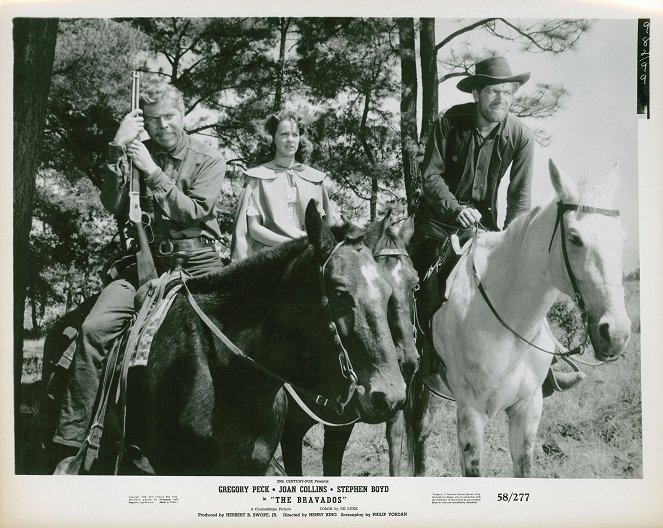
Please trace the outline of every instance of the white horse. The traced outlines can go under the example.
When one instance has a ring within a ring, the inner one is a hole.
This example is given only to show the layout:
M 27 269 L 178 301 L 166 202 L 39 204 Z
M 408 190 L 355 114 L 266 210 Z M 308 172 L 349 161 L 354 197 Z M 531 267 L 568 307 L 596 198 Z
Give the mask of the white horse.
M 446 378 L 457 404 L 457 435 L 463 476 L 480 476 L 483 434 L 488 421 L 504 410 L 509 417 L 509 443 L 515 477 L 527 477 L 532 475 L 533 452 L 542 409 L 541 386 L 554 356 L 539 349 L 552 352 L 555 347 L 545 327 L 545 316 L 561 291 L 575 298 L 574 281 L 587 310 L 589 334 L 597 360 L 614 360 L 624 351 L 630 335 L 631 324 L 626 312 L 622 282 L 622 253 L 625 235 L 616 210 L 612 208 L 612 198 L 619 184 L 619 174 L 614 166 L 607 179 L 579 188 L 550 161 L 550 176 L 559 201 L 533 210 L 515 220 L 506 231 L 479 235 L 470 251 L 463 256 L 448 280 L 448 300 L 432 317 L 432 335 L 435 349 L 446 365 Z M 425 442 L 432 428 L 434 408 L 439 407 L 425 389 L 414 416 L 414 469 L 417 476 L 425 473 L 426 457 Z M 486 298 L 479 291 L 479 282 L 484 287 Z M 489 308 L 489 302 L 502 320 Z

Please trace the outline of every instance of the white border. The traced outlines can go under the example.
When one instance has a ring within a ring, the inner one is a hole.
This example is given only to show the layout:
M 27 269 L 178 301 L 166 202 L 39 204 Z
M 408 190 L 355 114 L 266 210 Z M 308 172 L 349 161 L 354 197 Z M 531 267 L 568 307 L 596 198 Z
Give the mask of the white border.
M 652 18 L 651 63 L 651 97 L 651 120 L 639 120 L 640 223 L 641 229 L 641 287 L 643 439 L 643 478 L 635 480 L 543 480 L 428 478 L 420 479 L 332 479 L 332 483 L 391 486 L 389 494 L 369 496 L 377 512 L 382 504 L 409 513 L 407 518 L 336 520 L 351 525 L 470 526 L 624 526 L 645 527 L 663 525 L 663 452 L 662 448 L 663 364 L 660 305 L 663 300 L 662 259 L 663 209 L 663 118 L 661 66 L 663 62 L 663 5 L 662 1 L 617 2 L 595 1 L 511 1 L 507 4 L 474 1 L 450 2 L 437 1 L 377 2 L 346 0 L 322 3 L 244 0 L 240 2 L 203 3 L 191 0 L 177 3 L 163 0 L 158 2 L 115 2 L 112 8 L 108 2 L 8 2 L 0 5 L 0 34 L 3 66 L 0 89 L 2 104 L 2 158 L 5 189 L 11 189 L 11 63 L 12 59 L 11 24 L 12 16 L 155 16 L 236 16 L 330 15 L 365 16 L 426 16 L 442 18 L 473 18 L 494 15 L 497 8 L 501 16 L 524 18 L 547 17 L 629 18 Z M 197 512 L 229 511 L 228 500 L 237 511 L 257 503 L 254 495 L 232 496 L 216 492 L 219 484 L 265 484 L 266 480 L 245 478 L 101 477 L 78 478 L 13 476 L 12 373 L 11 305 L 9 301 L 0 328 L 3 358 L 0 367 L 0 421 L 3 442 L 0 453 L 0 526 L 211 526 L 311 525 L 304 519 L 267 522 L 256 519 L 198 519 Z M 11 191 L 0 195 L 0 246 L 5 252 L 0 271 L 5 291 L 11 290 Z M 479 505 L 431 506 L 432 492 L 480 492 L 484 499 Z M 179 505 L 129 506 L 128 495 L 178 495 Z M 528 503 L 497 504 L 495 494 L 502 491 L 528 491 L 532 497 Z

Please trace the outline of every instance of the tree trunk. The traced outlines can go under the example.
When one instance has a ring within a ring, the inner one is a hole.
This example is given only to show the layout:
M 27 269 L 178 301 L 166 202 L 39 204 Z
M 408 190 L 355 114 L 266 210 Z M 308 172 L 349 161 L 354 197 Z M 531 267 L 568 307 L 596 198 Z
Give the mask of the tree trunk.
M 37 335 L 39 327 L 38 310 L 35 292 L 31 292 L 33 293 L 29 296 L 31 309 L 32 325 L 33 331 L 33 335 Z
M 420 52 L 421 68 L 422 90 L 422 122 L 420 140 L 420 145 L 425 146 L 432 129 L 434 121 L 438 112 L 438 91 L 437 54 L 435 46 L 435 19 L 431 18 L 420 18 Z
M 404 181 L 409 215 L 414 212 L 416 197 L 416 191 L 420 185 L 420 174 L 417 157 L 418 153 L 417 113 L 417 77 L 415 51 L 415 35 L 414 18 L 401 18 L 397 19 L 399 31 L 399 51 L 401 67 L 401 96 L 400 109 L 401 145 Z
M 377 214 L 378 192 L 378 172 L 374 166 L 371 172 L 371 184 L 370 207 L 369 211 L 370 215 L 370 221 L 373 222 L 376 220 Z
M 363 149 L 371 166 L 371 192 L 369 206 L 370 221 L 373 222 L 377 215 L 378 189 L 378 172 L 377 161 L 371 147 L 368 142 L 367 137 L 369 133 L 367 126 L 367 121 L 372 99 L 372 94 L 370 90 L 365 93 L 364 104 L 360 126 L 359 135 Z
M 29 236 L 31 225 L 36 171 L 38 167 L 41 136 L 44 124 L 54 58 L 58 19 L 39 19 L 15 18 L 13 25 L 14 59 L 13 131 L 14 149 L 13 158 L 14 168 L 13 203 L 14 219 L 13 224 L 14 282 L 14 397 L 16 454 L 18 455 L 18 437 L 20 413 L 20 394 L 23 357 L 23 333 L 26 284 L 29 254 Z
M 285 69 L 285 61 L 286 39 L 291 19 L 289 18 L 279 18 L 280 36 L 279 57 L 278 68 L 278 72 L 276 82 L 276 86 L 274 106 L 274 111 L 277 112 L 281 109 L 282 104 Z

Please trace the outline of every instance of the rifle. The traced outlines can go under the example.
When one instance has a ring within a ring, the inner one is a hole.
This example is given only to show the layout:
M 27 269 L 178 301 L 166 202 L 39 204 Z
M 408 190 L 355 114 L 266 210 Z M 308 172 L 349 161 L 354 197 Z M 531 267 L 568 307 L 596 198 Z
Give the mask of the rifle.
M 129 172 L 130 176 L 129 185 L 129 218 L 136 230 L 138 243 L 138 250 L 136 253 L 139 287 L 153 279 L 158 279 L 156 269 L 143 223 L 142 219 L 143 215 L 140 205 L 139 191 L 140 187 L 140 171 L 134 166 L 133 161 L 129 158 Z M 131 107 L 132 111 L 139 108 L 139 72 L 134 70 L 132 73 L 132 84 Z

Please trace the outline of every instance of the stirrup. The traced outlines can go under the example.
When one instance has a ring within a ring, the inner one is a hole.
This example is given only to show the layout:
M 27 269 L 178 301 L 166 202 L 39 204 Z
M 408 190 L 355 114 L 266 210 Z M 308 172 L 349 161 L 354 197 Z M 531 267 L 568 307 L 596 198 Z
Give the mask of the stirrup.
M 570 389 L 576 385 L 586 377 L 586 374 L 578 369 L 571 372 L 557 372 L 552 370 L 552 367 L 548 372 L 547 376 L 554 390 L 558 392 L 563 392 Z
M 426 377 L 423 381 L 423 384 L 432 392 L 438 396 L 448 400 L 455 401 L 455 399 L 450 389 L 443 380 L 440 372 L 435 372 Z

